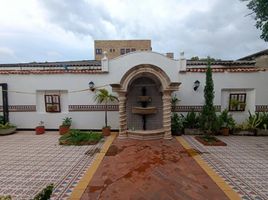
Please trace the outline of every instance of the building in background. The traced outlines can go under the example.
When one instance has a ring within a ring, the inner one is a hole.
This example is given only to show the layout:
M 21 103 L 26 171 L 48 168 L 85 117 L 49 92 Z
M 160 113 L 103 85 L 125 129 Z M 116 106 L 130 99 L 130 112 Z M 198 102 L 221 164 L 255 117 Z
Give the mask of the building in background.
M 137 51 L 151 51 L 152 49 L 151 44 L 151 40 L 95 40 L 94 43 L 95 60 L 101 60 L 103 53 L 106 52 L 109 59 L 112 59 L 121 55 L 128 54 L 126 53 Z

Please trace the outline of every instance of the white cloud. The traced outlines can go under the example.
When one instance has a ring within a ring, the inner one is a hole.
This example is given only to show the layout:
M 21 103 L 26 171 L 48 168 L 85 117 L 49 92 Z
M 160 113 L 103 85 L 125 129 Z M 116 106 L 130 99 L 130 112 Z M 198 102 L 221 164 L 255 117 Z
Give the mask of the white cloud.
M 218 0 L 124 0 L 79 0 L 75 1 L 69 0 L 62 1 L 50 0 L 43 1 L 39 0 L 0 0 L 0 45 L 8 49 L 14 49 L 16 53 L 13 60 L 11 56 L 3 53 L 0 62 L 20 62 L 41 61 L 66 60 L 93 59 L 93 39 L 152 39 L 153 50 L 163 53 L 173 51 L 177 56 L 180 51 L 185 51 L 187 57 L 197 55 L 201 57 L 209 55 L 224 59 L 234 59 L 267 48 L 267 44 L 259 38 L 260 33 L 254 26 L 255 22 L 252 18 L 244 16 L 248 13 L 245 2 L 229 0 L 222 1 Z

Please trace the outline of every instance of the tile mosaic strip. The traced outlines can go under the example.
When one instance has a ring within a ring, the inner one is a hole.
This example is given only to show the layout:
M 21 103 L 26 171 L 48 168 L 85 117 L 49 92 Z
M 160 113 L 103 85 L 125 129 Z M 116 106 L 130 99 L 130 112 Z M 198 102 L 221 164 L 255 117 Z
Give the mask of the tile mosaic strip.
M 236 192 L 240 194 L 241 198 L 247 200 L 264 200 L 268 199 L 268 159 L 267 161 L 268 153 L 268 148 L 267 137 L 234 136 L 230 136 L 226 137 L 220 136 L 219 138 L 228 145 L 224 147 L 209 147 L 204 146 L 198 142 L 191 136 L 183 136 L 192 147 L 201 153 L 201 157 L 216 171 Z
M 172 107 L 172 111 L 175 112 L 190 112 L 192 111 L 197 112 L 201 112 L 203 108 L 203 106 L 202 105 L 196 106 L 198 105 L 187 105 L 183 106 L 178 106 Z M 218 113 L 221 109 L 221 106 L 219 105 L 215 105 L 215 108 Z
M 71 112 L 90 111 L 103 111 L 105 110 L 105 106 L 103 105 L 69 105 L 69 111 Z M 203 107 L 202 105 L 180 105 L 182 106 L 178 106 L 172 107 L 172 111 L 175 112 L 189 112 L 193 110 L 193 111 L 197 112 L 201 112 Z M 36 105 L 9 105 L 9 112 L 35 112 L 36 110 Z M 268 112 L 268 105 L 256 105 L 256 112 Z M 117 105 L 108 105 L 108 111 L 119 111 L 119 106 Z M 221 105 L 215 105 L 216 111 L 219 112 L 220 112 L 221 109 Z M 3 106 L 0 106 L 0 112 L 3 111 Z
M 69 105 L 69 110 L 70 112 L 89 111 L 104 111 L 105 109 L 105 105 Z M 108 111 L 117 111 L 119 110 L 119 106 L 117 105 L 108 105 Z
M 256 109 L 255 107 L 256 111 L 257 112 L 268 112 L 268 105 L 256 105 Z
M 36 106 L 34 105 L 9 105 L 9 112 L 35 112 L 36 110 Z M 3 111 L 3 106 L 0 106 L 0 111 Z

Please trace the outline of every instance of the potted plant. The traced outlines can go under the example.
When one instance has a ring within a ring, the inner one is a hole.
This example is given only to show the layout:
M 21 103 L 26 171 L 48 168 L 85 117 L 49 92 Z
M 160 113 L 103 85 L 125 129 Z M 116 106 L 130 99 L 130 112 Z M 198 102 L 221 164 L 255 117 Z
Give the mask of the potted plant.
M 107 110 L 108 110 L 107 106 L 108 102 L 111 102 L 118 101 L 118 98 L 115 96 L 109 93 L 108 90 L 104 89 L 99 89 L 96 94 L 95 97 L 95 101 L 97 101 L 99 103 L 104 103 L 105 107 L 105 125 L 102 129 L 102 132 L 104 136 L 106 136 L 110 135 L 110 126 L 107 125 Z
M 259 127 L 259 126 L 262 122 L 263 119 L 261 117 L 259 113 L 257 113 L 254 115 L 253 116 L 249 110 L 249 118 L 247 120 L 247 126 L 249 131 L 253 132 L 253 133 L 256 137 L 257 133 L 257 127 Z
M 72 118 L 70 117 L 65 117 L 62 122 L 62 124 L 59 128 L 59 132 L 61 136 L 62 135 L 68 133 L 70 129 L 70 127 L 72 123 Z
M 220 133 L 221 131 L 222 135 L 227 136 L 229 135 L 230 130 L 234 128 L 235 126 L 235 122 L 232 116 L 233 115 L 228 114 L 228 110 L 226 109 L 223 111 L 222 112 L 219 117 L 220 127 L 221 127 L 220 129 Z
M 36 135 L 44 134 L 45 133 L 45 129 L 44 122 L 42 121 L 40 121 L 39 124 L 35 129 Z
M 8 123 L 3 124 L 0 124 L 0 135 L 6 135 L 14 133 L 16 130 L 16 126 L 7 122 Z

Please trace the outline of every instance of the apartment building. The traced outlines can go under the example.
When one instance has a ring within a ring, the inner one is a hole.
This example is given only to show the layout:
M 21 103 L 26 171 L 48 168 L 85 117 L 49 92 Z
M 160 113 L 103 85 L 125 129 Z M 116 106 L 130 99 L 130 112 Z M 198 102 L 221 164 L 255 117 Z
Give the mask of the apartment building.
M 107 52 L 108 59 L 112 59 L 121 55 L 127 54 L 127 53 L 135 51 L 151 51 L 152 49 L 151 44 L 151 40 L 95 40 L 94 43 L 95 60 L 101 60 L 103 52 Z

